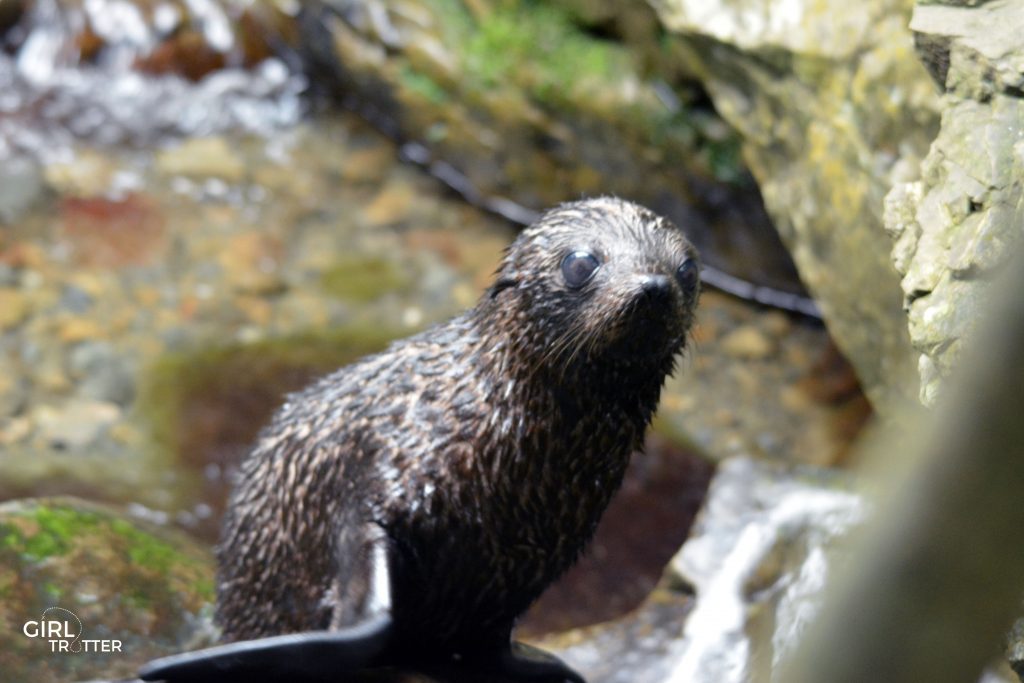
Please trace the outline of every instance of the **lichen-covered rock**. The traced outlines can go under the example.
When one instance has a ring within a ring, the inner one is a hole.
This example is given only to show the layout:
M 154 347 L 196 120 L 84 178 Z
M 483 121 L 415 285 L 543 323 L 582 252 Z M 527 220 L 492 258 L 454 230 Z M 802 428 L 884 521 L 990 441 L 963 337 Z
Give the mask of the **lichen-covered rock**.
M 890 244 L 882 228 L 882 199 L 894 180 L 913 172 L 934 133 L 935 93 L 930 78 L 915 57 L 907 24 L 910 8 L 908 0 L 872 0 L 864 2 L 794 0 L 651 0 L 666 27 L 680 35 L 673 46 L 703 81 L 721 115 L 744 136 L 744 156 L 759 184 L 767 207 L 806 284 L 818 302 L 836 342 L 853 363 L 871 399 L 877 404 L 917 394 L 913 381 L 913 357 L 900 300 L 898 278 L 889 259 Z
M 921 379 L 921 401 L 932 405 L 945 377 L 955 365 L 963 341 L 971 329 L 992 274 L 1024 231 L 1024 64 L 1024 4 L 992 1 L 964 7 L 921 3 L 915 9 L 911 25 L 923 60 L 946 91 L 940 131 L 922 165 L 922 180 L 897 185 L 886 198 L 886 228 L 896 240 L 891 256 L 900 276 L 912 343 L 919 356 L 917 363 Z
M 212 643 L 213 562 L 210 553 L 187 538 L 135 521 L 111 509 L 69 498 L 15 500 L 0 505 L 0 667 L 4 680 L 48 683 L 102 677 L 131 677 L 139 664 L 153 657 Z M 61 632 L 39 635 L 40 621 L 66 623 Z

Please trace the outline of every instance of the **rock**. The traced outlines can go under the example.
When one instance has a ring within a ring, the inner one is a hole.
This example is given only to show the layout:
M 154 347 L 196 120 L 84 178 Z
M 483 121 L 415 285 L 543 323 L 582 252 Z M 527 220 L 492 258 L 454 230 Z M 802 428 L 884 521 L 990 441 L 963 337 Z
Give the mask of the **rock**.
M 158 170 L 169 175 L 180 175 L 198 178 L 216 177 L 231 183 L 241 182 L 246 176 L 247 170 L 245 165 L 223 137 L 188 138 L 176 147 L 165 149 L 157 153 L 156 164 Z
M 1019 677 L 1024 681 L 1024 618 L 1020 618 L 1014 623 L 1013 627 L 1007 637 L 1006 655 L 1010 665 Z
M 76 346 L 69 355 L 69 374 L 79 382 L 78 392 L 81 397 L 127 406 L 134 398 L 135 390 L 135 379 L 130 360 L 124 354 L 119 352 L 109 342 L 88 341 Z
M 34 204 L 41 199 L 46 189 L 43 178 L 43 173 L 38 163 L 33 159 L 18 155 L 12 156 L 0 155 L 0 224 L 13 224 Z
M 117 405 L 107 402 L 75 399 L 58 408 L 45 405 L 37 406 L 32 413 L 32 419 L 38 431 L 38 436 L 47 447 L 59 450 L 77 451 L 95 443 L 99 438 L 121 415 L 121 410 Z
M 48 683 L 104 677 L 132 677 L 138 666 L 148 659 L 212 642 L 213 563 L 209 552 L 180 534 L 134 520 L 112 509 L 69 498 L 15 500 L 0 505 L 0 624 L 0 667 L 6 680 Z M 52 653 L 49 640 L 24 636 L 24 624 L 42 618 L 69 622 L 80 643 L 88 640 L 119 641 L 120 651 Z
M 51 163 L 47 166 L 45 172 L 47 181 L 61 196 L 89 197 L 101 196 L 110 190 L 117 169 L 112 160 L 97 151 L 89 150 L 76 151 L 75 157 L 67 161 Z
M 19 325 L 27 318 L 30 311 L 30 304 L 22 292 L 13 288 L 0 288 L 0 332 L 11 329 Z
M 802 630 L 819 609 L 823 584 L 836 560 L 837 542 L 865 517 L 866 506 L 861 497 L 844 489 L 845 481 L 832 471 L 807 469 L 789 470 L 744 458 L 735 458 L 722 462 L 691 535 L 669 567 L 669 578 L 677 585 L 693 586 L 697 600 L 683 631 L 682 653 L 667 680 L 671 683 L 772 681 L 772 669 L 797 641 Z
M 10 417 L 8 418 L 0 418 L 0 446 L 9 446 L 20 442 L 26 439 L 32 433 L 32 422 L 26 417 Z
M 919 3 L 915 8 L 911 27 L 917 34 L 919 51 L 946 91 L 940 131 L 921 167 L 922 180 L 896 185 L 885 199 L 885 226 L 895 241 L 891 257 L 902 278 L 901 285 L 921 382 L 920 398 L 927 405 L 933 404 L 948 373 L 955 367 L 963 341 L 972 330 L 980 302 L 986 299 L 989 281 L 1024 231 L 1024 98 L 1020 97 L 1024 80 L 1024 5 L 994 2 L 969 7 Z
M 679 637 L 686 616 L 692 607 L 692 597 L 660 589 L 654 592 L 640 607 L 623 617 L 607 623 L 546 638 L 538 645 L 556 654 L 583 674 L 587 681 L 594 683 L 663 683 L 680 651 Z
M 753 360 L 764 359 L 773 354 L 775 350 L 775 345 L 761 330 L 752 326 L 743 326 L 737 328 L 724 337 L 720 342 L 724 351 L 737 358 Z
M 275 237 L 257 232 L 248 232 L 233 236 L 227 246 L 220 254 L 218 259 L 232 288 L 241 293 L 265 295 L 280 292 L 285 286 L 280 270 L 283 258 L 281 241 Z
M 744 136 L 743 155 L 758 182 L 768 210 L 838 344 L 856 368 L 867 393 L 875 404 L 881 407 L 917 394 L 912 380 L 914 360 L 896 277 L 888 256 L 890 248 L 882 233 L 882 197 L 892 184 L 892 175 L 911 169 L 924 154 L 934 132 L 936 100 L 932 81 L 915 57 L 908 25 L 909 0 L 875 0 L 854 4 L 839 0 L 699 0 L 660 0 L 653 3 L 666 27 L 680 36 L 672 43 L 680 58 L 700 77 L 721 116 Z
M 407 218 L 414 205 L 415 189 L 411 184 L 402 183 L 389 186 L 379 192 L 364 210 L 364 214 L 373 226 L 387 225 L 397 223 Z
M 85 266 L 118 267 L 129 265 L 148 265 L 158 260 L 167 245 L 167 228 L 163 212 L 151 197 L 143 194 L 130 193 L 115 199 L 100 196 L 87 198 L 65 197 L 60 204 L 61 219 L 60 234 L 70 247 L 74 263 Z
M 300 20 L 304 50 L 319 78 L 376 127 L 403 143 L 402 152 L 473 202 L 521 223 L 530 222 L 537 211 L 575 196 L 611 193 L 639 201 L 688 227 L 706 262 L 744 278 L 789 291 L 802 292 L 791 263 L 766 216 L 756 190 L 737 155 L 737 138 L 715 113 L 697 103 L 704 97 L 689 79 L 675 90 L 676 70 L 652 76 L 631 49 L 605 32 L 615 12 L 589 11 L 590 3 L 506 2 L 482 10 L 483 3 L 439 3 L 415 0 L 399 6 L 377 0 L 305 2 Z M 661 35 L 649 9 L 634 6 L 618 14 L 642 19 L 629 24 L 630 42 L 653 53 Z M 345 173 L 361 173 L 357 164 Z
M 23 377 L 15 369 L 4 363 L 0 363 L 0 418 L 16 415 L 24 408 L 29 395 L 27 383 Z

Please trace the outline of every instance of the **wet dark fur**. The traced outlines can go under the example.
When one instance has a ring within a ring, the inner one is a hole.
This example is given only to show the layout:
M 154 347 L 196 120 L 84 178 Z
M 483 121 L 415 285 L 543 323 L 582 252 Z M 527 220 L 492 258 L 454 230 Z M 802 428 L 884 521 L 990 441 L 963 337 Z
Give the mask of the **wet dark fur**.
M 523 232 L 509 249 L 493 286 L 471 311 L 335 372 L 287 400 L 243 465 L 219 549 L 218 618 L 227 640 L 344 626 L 362 618 L 360 565 L 374 533 L 386 533 L 392 568 L 393 618 L 399 639 L 413 646 L 451 652 L 505 646 L 514 620 L 576 559 L 592 534 L 656 408 L 662 384 L 684 346 L 698 292 L 684 292 L 673 278 L 670 299 L 649 302 L 639 287 L 643 273 L 671 274 L 693 250 L 676 226 L 634 204 L 605 198 L 563 205 Z M 577 292 L 567 288 L 559 266 L 566 253 L 587 247 L 605 261 L 590 283 Z

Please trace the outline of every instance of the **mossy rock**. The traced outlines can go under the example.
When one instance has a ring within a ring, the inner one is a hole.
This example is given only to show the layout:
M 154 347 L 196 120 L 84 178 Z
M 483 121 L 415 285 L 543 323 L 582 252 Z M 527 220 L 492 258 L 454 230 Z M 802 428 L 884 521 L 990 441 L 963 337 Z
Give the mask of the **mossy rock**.
M 213 562 L 210 552 L 186 536 L 128 518 L 117 510 L 72 498 L 41 498 L 11 501 L 0 505 L 0 669 L 8 681 L 60 681 L 132 676 L 139 664 L 151 658 L 212 642 Z M 54 652 L 47 638 L 29 638 L 22 632 L 26 622 L 41 620 L 44 611 L 55 606 L 71 612 L 81 623 L 80 627 L 65 611 L 47 618 L 70 621 L 82 640 L 120 641 L 120 651 L 92 652 L 85 646 L 78 651 Z

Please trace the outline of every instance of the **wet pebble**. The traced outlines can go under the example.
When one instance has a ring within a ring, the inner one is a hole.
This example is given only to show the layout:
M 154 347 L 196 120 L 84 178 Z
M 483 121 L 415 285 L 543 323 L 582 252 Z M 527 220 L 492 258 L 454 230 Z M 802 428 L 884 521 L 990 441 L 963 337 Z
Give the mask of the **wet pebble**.
M 78 394 L 84 398 L 126 406 L 134 398 L 135 390 L 134 369 L 127 358 L 109 343 L 100 341 L 92 341 L 79 344 L 69 353 L 69 374 L 78 381 Z
M 254 232 L 233 236 L 220 255 L 219 261 L 232 288 L 239 292 L 249 294 L 269 294 L 278 292 L 284 288 L 285 284 L 280 271 L 280 264 L 283 257 L 281 242 L 274 237 Z
M 89 310 L 93 303 L 93 299 L 88 292 L 77 286 L 70 284 L 63 289 L 59 306 L 75 314 L 82 314 Z
M 58 450 L 79 450 L 94 444 L 103 434 L 121 415 L 121 409 L 116 405 L 109 402 L 76 399 L 58 407 L 43 405 L 37 406 L 32 412 L 32 418 L 38 430 L 37 438 L 47 447 Z
M 32 433 L 32 424 L 30 419 L 23 416 L 0 419 L 0 446 L 10 446 L 25 440 Z
M 730 355 L 737 358 L 753 360 L 762 360 L 772 355 L 775 351 L 775 345 L 762 330 L 751 325 L 745 325 L 735 329 L 726 335 L 721 341 L 723 350 Z
M 16 415 L 23 409 L 28 398 L 28 383 L 11 368 L 0 364 L 0 418 Z
M 12 329 L 24 321 L 30 312 L 29 302 L 22 292 L 13 288 L 2 288 L 0 292 L 0 332 Z
M 29 158 L 18 156 L 4 158 L 0 164 L 0 223 L 12 223 L 18 220 L 28 208 L 41 199 L 45 189 L 42 171 L 38 163 Z
M 191 138 L 176 147 L 163 150 L 156 157 L 157 170 L 169 175 L 181 175 L 195 178 L 216 177 L 232 183 L 242 182 L 246 175 L 246 168 L 245 164 L 222 137 Z
M 6 263 L 0 263 L 0 287 L 9 287 L 17 285 L 19 281 L 19 277 L 17 269 Z

